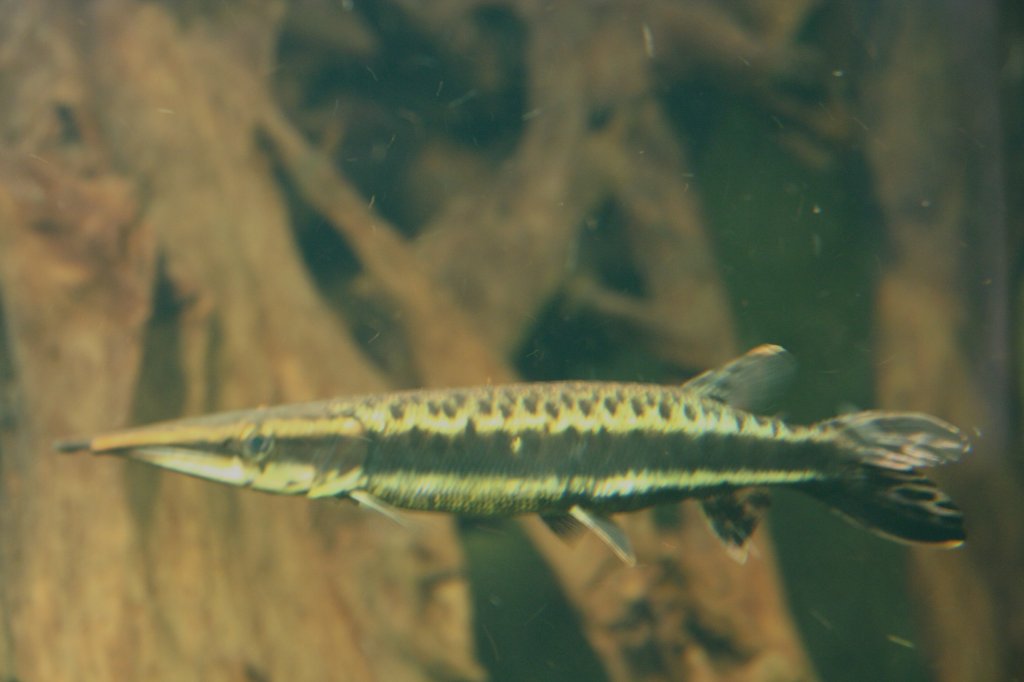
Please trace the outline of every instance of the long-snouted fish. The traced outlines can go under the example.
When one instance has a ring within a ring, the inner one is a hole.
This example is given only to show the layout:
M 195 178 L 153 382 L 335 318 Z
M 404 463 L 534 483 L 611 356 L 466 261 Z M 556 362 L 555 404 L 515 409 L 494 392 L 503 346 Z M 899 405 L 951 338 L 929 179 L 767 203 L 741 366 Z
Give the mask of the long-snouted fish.
M 965 540 L 961 511 L 917 469 L 954 462 L 970 450 L 968 441 L 956 427 L 926 414 L 871 411 L 849 414 L 802 427 L 756 413 L 793 373 L 793 359 L 783 348 L 767 345 L 679 386 L 594 382 L 531 383 L 458 389 L 409 391 L 223 413 L 145 426 L 57 444 L 58 451 L 118 455 L 197 477 L 274 493 L 350 499 L 394 517 L 396 507 L 477 516 L 537 513 L 563 537 L 589 527 L 630 565 L 636 561 L 626 536 L 608 515 L 697 497 L 714 532 L 737 559 L 745 556 L 745 546 L 767 503 L 766 488 L 784 486 L 808 494 L 849 519 L 893 540 L 953 547 Z

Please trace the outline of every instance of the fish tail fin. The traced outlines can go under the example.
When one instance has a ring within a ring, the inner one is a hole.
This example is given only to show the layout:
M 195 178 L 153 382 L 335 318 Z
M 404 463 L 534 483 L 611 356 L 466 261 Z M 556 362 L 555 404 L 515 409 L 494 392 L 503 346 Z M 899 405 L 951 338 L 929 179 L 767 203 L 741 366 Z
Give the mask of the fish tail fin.
M 867 411 L 842 416 L 819 424 L 820 429 L 832 432 L 833 442 L 857 461 L 853 475 L 841 479 L 807 485 L 805 491 L 852 521 L 882 536 L 905 542 L 951 547 L 961 544 L 965 538 L 962 513 L 951 499 L 930 480 L 918 473 L 917 469 L 955 462 L 969 451 L 970 444 L 958 428 L 936 418 L 925 414 Z
M 865 466 L 861 477 L 822 483 L 808 484 L 803 490 L 849 520 L 881 536 L 906 543 L 921 544 L 952 548 L 961 545 L 965 539 L 962 513 L 953 501 L 930 480 L 918 473 Z
M 901 471 L 943 465 L 957 461 L 970 450 L 970 443 L 958 428 L 933 416 L 917 413 L 865 411 L 840 416 L 818 424 L 821 430 L 832 433 L 833 441 L 860 462 L 880 468 Z

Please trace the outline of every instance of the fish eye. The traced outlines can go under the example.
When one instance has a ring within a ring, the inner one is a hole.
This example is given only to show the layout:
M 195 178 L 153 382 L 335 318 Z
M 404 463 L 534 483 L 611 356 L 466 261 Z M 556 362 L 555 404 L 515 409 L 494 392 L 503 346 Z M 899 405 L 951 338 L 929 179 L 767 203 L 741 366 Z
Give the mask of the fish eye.
M 253 428 L 250 432 L 245 435 L 242 440 L 243 449 L 246 455 L 253 457 L 258 457 L 267 453 L 271 448 L 273 444 L 273 439 L 271 435 L 260 432 L 257 428 Z

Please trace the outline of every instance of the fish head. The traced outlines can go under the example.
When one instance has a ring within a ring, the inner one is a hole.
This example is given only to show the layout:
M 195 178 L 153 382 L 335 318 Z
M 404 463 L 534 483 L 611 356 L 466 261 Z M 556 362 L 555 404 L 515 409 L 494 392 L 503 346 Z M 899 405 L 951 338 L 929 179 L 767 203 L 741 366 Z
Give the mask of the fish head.
M 68 452 L 78 445 L 94 454 L 112 455 L 143 462 L 165 469 L 231 485 L 248 486 L 258 477 L 264 461 L 272 456 L 275 446 L 272 435 L 263 432 L 255 415 L 243 412 L 234 412 L 163 422 L 105 433 L 81 443 L 60 444 L 57 448 Z
M 362 426 L 357 420 L 333 414 L 330 419 L 313 418 L 309 415 L 284 413 L 274 408 L 267 408 L 214 414 L 159 423 L 102 434 L 87 441 L 61 443 L 56 447 L 62 451 L 88 450 L 95 454 L 112 455 L 143 462 L 164 469 L 230 485 L 253 488 L 281 494 L 302 494 L 323 483 L 325 478 L 335 478 L 347 468 L 360 466 L 366 449 Z

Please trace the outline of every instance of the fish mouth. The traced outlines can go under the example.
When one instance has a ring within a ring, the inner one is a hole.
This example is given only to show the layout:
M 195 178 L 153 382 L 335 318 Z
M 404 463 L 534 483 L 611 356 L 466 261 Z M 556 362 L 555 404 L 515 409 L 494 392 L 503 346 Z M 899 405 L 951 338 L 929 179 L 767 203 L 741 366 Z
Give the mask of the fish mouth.
M 120 455 L 130 460 L 140 461 L 167 470 L 188 475 L 209 481 L 283 495 L 306 494 L 323 475 L 311 462 L 282 459 L 259 463 L 236 454 L 212 451 L 185 446 L 165 445 L 138 446 L 102 453 Z
M 194 421 L 181 421 L 123 430 L 97 436 L 89 440 L 71 440 L 55 443 L 55 450 L 64 453 L 86 452 L 96 455 L 108 455 L 145 463 L 162 469 L 228 485 L 287 495 L 304 494 L 320 481 L 324 474 L 310 460 L 283 457 L 245 457 L 240 451 L 242 437 L 247 431 L 246 427 L 201 418 Z
M 192 448 L 185 446 L 159 445 L 133 447 L 125 449 L 101 451 L 96 454 L 108 454 L 121 456 L 130 460 L 139 461 L 164 469 L 210 481 L 214 481 L 230 485 L 245 487 L 250 486 L 258 476 L 258 468 L 245 462 L 240 456 Z
M 259 475 L 259 468 L 253 461 L 247 461 L 237 452 L 228 449 L 233 434 L 224 429 L 210 429 L 208 424 L 176 423 L 124 430 L 97 436 L 89 440 L 73 440 L 56 443 L 55 450 L 64 453 L 87 452 L 97 455 L 109 455 L 142 462 L 164 469 L 207 480 L 238 486 L 249 486 Z

